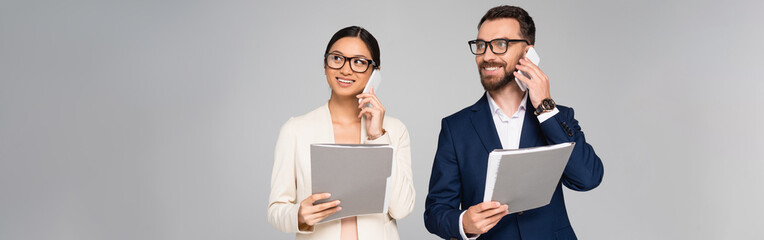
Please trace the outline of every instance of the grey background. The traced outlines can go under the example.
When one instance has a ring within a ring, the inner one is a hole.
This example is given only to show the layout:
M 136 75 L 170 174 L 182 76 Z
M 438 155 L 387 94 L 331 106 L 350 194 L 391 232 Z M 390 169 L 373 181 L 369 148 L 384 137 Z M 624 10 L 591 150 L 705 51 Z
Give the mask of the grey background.
M 574 107 L 588 139 L 602 158 L 606 171 L 602 185 L 589 193 L 565 192 L 571 223 L 581 239 L 743 239 L 761 235 L 764 210 L 764 164 L 761 160 L 764 130 L 760 123 L 764 112 L 762 73 L 764 2 L 758 1 L 479 1 L 267 1 L 39 1 L 1 0 L 0 5 L 0 239 L 288 239 L 294 236 L 277 231 L 265 221 L 273 150 L 279 127 L 291 116 L 302 115 L 327 101 L 330 93 L 322 71 L 321 56 L 332 33 L 347 25 L 362 25 L 380 40 L 384 78 L 378 94 L 391 115 L 399 118 L 410 128 L 417 202 L 413 214 L 398 222 L 402 239 L 435 239 L 423 227 L 422 212 L 441 118 L 475 102 L 482 93 L 473 57 L 465 41 L 475 38 L 477 21 L 489 8 L 503 3 L 518 4 L 529 11 L 537 23 L 537 49 L 542 59 L 541 68 L 551 77 L 553 98 L 560 104 Z

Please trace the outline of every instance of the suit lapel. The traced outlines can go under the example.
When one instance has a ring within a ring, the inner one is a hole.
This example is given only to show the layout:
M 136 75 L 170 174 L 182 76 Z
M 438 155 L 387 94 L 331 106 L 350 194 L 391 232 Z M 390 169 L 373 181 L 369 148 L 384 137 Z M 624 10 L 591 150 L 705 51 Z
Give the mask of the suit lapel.
M 471 107 L 472 114 L 470 116 L 472 124 L 480 139 L 486 151 L 490 152 L 496 149 L 503 149 L 495 127 L 490 110 L 486 93 L 480 100 Z
M 529 97 L 526 101 L 526 105 L 525 118 L 523 123 L 520 141 L 519 148 L 525 148 L 538 146 L 545 145 L 542 138 L 538 136 L 542 136 L 540 130 L 538 118 L 534 115 L 535 109 Z

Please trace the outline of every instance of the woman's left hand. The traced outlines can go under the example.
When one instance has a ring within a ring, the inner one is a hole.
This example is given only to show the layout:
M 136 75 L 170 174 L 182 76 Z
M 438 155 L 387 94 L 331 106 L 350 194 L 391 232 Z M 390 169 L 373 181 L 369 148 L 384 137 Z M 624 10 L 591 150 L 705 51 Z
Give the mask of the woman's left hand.
M 358 117 L 366 116 L 366 129 L 367 135 L 371 141 L 383 135 L 384 134 L 383 127 L 383 121 L 385 113 L 385 109 L 384 107 L 374 93 L 374 89 L 372 87 L 369 93 L 362 93 L 356 96 L 357 98 L 361 99 L 359 106 L 361 110 Z M 371 107 L 364 106 L 368 103 Z

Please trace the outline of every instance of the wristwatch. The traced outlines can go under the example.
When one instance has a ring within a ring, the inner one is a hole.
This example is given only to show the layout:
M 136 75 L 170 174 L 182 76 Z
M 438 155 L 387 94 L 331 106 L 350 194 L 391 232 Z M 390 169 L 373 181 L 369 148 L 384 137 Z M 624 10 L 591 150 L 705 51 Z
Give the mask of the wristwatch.
M 556 106 L 555 102 L 550 98 L 545 98 L 547 99 L 542 100 L 542 102 L 537 106 L 535 112 L 533 113 L 537 116 L 545 112 L 553 110 Z

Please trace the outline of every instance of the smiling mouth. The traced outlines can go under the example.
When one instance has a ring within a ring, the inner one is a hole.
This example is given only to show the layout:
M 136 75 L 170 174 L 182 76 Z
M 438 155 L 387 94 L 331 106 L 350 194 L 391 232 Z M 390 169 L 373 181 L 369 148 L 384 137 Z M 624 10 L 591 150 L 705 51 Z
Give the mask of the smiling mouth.
M 339 82 L 347 84 L 350 84 L 355 82 L 354 80 L 350 80 L 344 79 L 336 78 Z
M 481 69 L 487 72 L 491 72 L 499 69 L 505 67 L 505 65 L 498 62 L 485 62 L 481 64 L 480 64 Z

